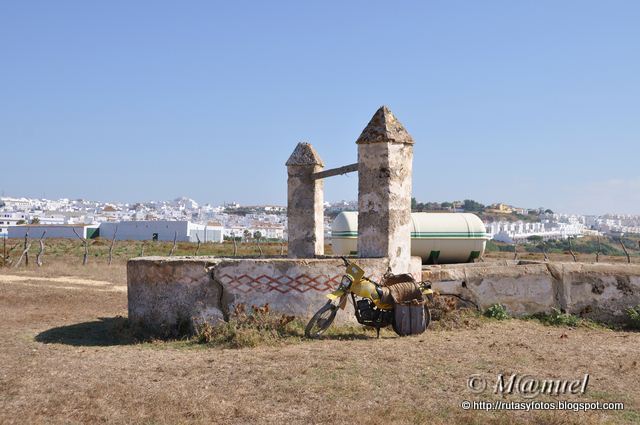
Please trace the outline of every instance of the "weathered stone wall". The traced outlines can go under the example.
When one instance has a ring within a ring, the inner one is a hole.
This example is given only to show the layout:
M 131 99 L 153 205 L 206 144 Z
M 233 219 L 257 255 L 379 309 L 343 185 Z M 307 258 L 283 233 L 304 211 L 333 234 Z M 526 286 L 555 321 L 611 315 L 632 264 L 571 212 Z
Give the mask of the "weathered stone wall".
M 219 260 L 200 257 L 142 257 L 130 260 L 127 265 L 128 305 L 129 320 L 135 324 L 141 324 L 154 333 L 165 335 L 174 333 L 184 326 L 191 327 L 194 320 L 207 319 L 213 323 L 223 318 L 219 307 L 222 294 L 222 286 L 211 279 L 207 268 L 214 266 Z
M 625 309 L 640 304 L 640 265 L 618 264 L 590 264 L 564 263 L 558 269 L 552 271 L 563 282 L 565 287 L 564 300 L 568 312 L 607 321 L 616 322 L 624 320 L 626 316 Z
M 521 316 L 542 312 L 548 312 L 554 308 L 584 317 L 609 322 L 622 322 L 625 318 L 625 309 L 640 304 L 640 265 L 616 264 L 553 263 L 517 262 L 504 261 L 497 263 L 480 263 L 459 265 L 428 266 L 423 269 L 422 278 L 433 282 L 434 289 L 444 294 L 456 294 L 473 302 L 483 309 L 497 303 L 503 304 L 512 315 Z
M 235 305 L 242 303 L 248 306 L 269 304 L 272 310 L 301 317 L 309 317 L 327 301 L 326 295 L 338 286 L 344 272 L 343 261 L 333 258 L 296 260 L 279 258 L 263 259 L 228 259 L 209 257 L 145 257 L 130 260 L 128 264 L 129 320 L 159 333 L 166 334 L 185 323 L 189 326 L 204 320 L 215 323 L 226 318 Z M 379 280 L 389 267 L 389 259 L 358 259 L 357 262 L 373 280 Z M 413 257 L 409 269 L 417 280 L 421 278 L 421 262 L 419 257 Z M 356 321 L 350 308 L 338 315 L 337 321 Z

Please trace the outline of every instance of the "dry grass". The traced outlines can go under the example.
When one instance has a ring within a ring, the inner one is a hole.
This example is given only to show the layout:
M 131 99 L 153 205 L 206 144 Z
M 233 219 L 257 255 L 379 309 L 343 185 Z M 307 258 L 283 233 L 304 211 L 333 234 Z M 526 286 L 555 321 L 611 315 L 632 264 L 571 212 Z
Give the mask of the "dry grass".
M 195 338 L 197 342 L 207 344 L 216 347 L 243 348 L 264 345 L 276 345 L 286 340 L 293 338 L 300 340 L 304 324 L 294 316 L 275 313 L 271 311 L 268 304 L 261 306 L 253 306 L 249 308 L 243 304 L 236 304 L 228 321 L 215 327 L 206 322 L 200 325 L 196 332 Z
M 636 385 L 640 378 L 640 333 L 584 328 L 550 327 L 535 321 L 486 319 L 474 313 L 444 313 L 444 320 L 421 336 L 400 338 L 386 331 L 378 341 L 370 331 L 330 335 L 326 339 L 239 349 L 217 348 L 185 341 L 134 343 L 126 331 L 126 293 L 84 281 L 88 278 L 113 283 L 113 288 L 124 287 L 124 266 L 121 262 L 108 268 L 74 267 L 62 262 L 56 271 L 47 269 L 22 271 L 20 276 L 53 277 L 55 273 L 79 277 L 77 283 L 41 280 L 0 282 L 0 339 L 0 423 L 173 423 L 288 423 L 297 424 L 320 423 L 436 423 L 548 424 L 639 423 L 640 395 Z M 465 385 L 471 373 L 491 377 L 500 372 L 521 372 L 542 378 L 577 378 L 588 372 L 592 375 L 587 395 L 579 400 L 620 401 L 627 403 L 625 412 L 470 412 L 458 407 L 463 400 L 488 400 L 496 396 L 470 394 Z

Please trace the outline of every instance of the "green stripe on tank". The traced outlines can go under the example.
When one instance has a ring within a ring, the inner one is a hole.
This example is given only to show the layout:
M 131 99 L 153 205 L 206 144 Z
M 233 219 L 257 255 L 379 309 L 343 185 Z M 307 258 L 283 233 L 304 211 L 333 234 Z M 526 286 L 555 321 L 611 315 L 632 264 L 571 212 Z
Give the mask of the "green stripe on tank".
M 412 238 L 427 238 L 450 237 L 471 237 L 482 238 L 487 236 L 486 233 L 480 232 L 412 232 L 411 235 Z
M 358 236 L 358 232 L 350 231 L 346 231 L 340 232 L 334 231 L 333 233 L 332 231 L 332 236 L 351 236 L 356 237 Z
M 488 234 L 480 232 L 411 232 L 411 239 L 445 238 L 486 238 Z M 358 232 L 347 231 L 345 232 L 332 232 L 332 237 L 358 237 Z

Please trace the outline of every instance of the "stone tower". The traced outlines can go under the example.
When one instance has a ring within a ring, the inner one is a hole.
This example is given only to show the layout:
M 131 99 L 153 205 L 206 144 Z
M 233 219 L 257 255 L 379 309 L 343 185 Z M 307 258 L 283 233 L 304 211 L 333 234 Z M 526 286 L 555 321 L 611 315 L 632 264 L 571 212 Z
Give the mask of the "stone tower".
M 381 106 L 376 112 L 356 142 L 358 147 L 358 253 L 360 257 L 389 257 L 392 273 L 403 273 L 409 271 L 411 235 L 411 211 L 413 139 L 386 106 Z
M 324 255 L 324 206 L 323 183 L 322 179 L 314 178 L 313 174 L 323 170 L 324 164 L 315 150 L 310 143 L 300 142 L 286 163 L 288 175 L 288 254 L 289 258 L 312 258 L 317 255 Z

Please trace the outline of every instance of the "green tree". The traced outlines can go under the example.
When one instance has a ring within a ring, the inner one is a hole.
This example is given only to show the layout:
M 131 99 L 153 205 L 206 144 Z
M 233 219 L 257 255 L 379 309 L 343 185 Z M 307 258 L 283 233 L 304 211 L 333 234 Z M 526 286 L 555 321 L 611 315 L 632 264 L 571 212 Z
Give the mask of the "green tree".
M 484 210 L 485 206 L 482 204 L 473 200 L 467 199 L 463 201 L 463 209 L 468 212 L 480 212 Z
M 31 221 L 31 224 L 40 224 L 40 219 L 38 217 L 34 217 Z
M 16 225 L 21 225 L 26 224 L 26 221 L 21 219 L 22 220 L 18 220 L 16 223 Z

